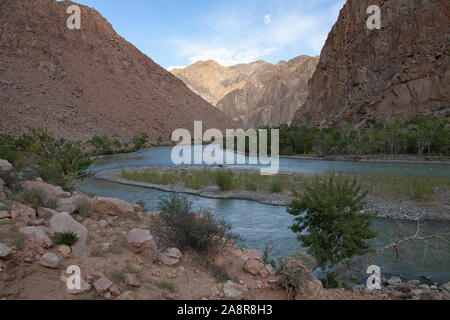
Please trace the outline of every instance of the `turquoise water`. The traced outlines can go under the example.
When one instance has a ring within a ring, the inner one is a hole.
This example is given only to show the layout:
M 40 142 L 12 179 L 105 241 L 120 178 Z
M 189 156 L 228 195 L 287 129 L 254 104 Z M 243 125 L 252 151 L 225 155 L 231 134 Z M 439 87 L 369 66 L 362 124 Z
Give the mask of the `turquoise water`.
M 242 235 L 246 248 L 263 250 L 268 241 L 279 256 L 289 255 L 304 250 L 297 241 L 295 235 L 289 228 L 292 224 L 293 218 L 286 212 L 284 207 L 265 205 L 253 201 L 226 199 L 211 199 L 188 195 L 186 197 L 193 202 L 195 207 L 209 208 L 218 216 L 223 218 L 232 224 L 234 231 Z M 385 275 L 399 275 L 407 279 L 418 279 L 422 276 L 430 276 L 433 280 L 443 283 L 450 281 L 450 247 L 440 247 L 438 257 L 435 253 L 430 257 L 433 248 L 429 247 L 425 248 L 424 243 L 416 243 L 400 254 L 400 260 L 395 260 L 393 252 L 386 252 L 374 259 L 373 263 L 379 265 Z M 425 176 L 449 176 L 448 166 L 442 165 L 409 164 L 397 163 L 393 164 L 383 163 L 333 162 L 316 160 L 280 159 L 280 166 L 282 171 L 309 172 L 318 173 L 332 170 L 350 173 L 377 173 L 402 174 Z M 162 191 L 108 182 L 89 177 L 77 188 L 94 194 L 122 199 L 132 203 L 141 200 L 145 201 L 149 210 L 157 207 L 159 197 L 168 193 Z M 145 151 L 137 154 L 106 157 L 97 161 L 90 169 L 92 172 L 128 166 L 137 166 L 158 165 L 167 166 L 171 165 L 170 156 L 170 148 L 159 148 Z M 374 219 L 372 227 L 378 234 L 377 238 L 373 240 L 373 246 L 380 247 L 389 243 L 397 238 L 400 232 L 405 235 L 415 233 L 418 224 L 407 222 L 397 222 L 379 219 Z M 423 234 L 431 234 L 450 229 L 450 224 L 441 222 L 425 222 L 421 227 Z

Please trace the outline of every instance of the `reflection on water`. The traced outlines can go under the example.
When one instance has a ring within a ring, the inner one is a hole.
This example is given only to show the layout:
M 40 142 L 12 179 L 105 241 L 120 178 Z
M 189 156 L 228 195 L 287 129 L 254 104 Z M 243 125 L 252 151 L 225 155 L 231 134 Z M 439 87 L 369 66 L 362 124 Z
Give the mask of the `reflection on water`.
M 286 211 L 284 207 L 265 205 L 252 201 L 238 200 L 210 199 L 187 195 L 186 197 L 193 202 L 196 207 L 210 208 L 214 213 L 232 224 L 234 231 L 242 235 L 247 248 L 263 250 L 266 242 L 270 242 L 276 253 L 281 256 L 290 255 L 303 249 L 297 241 L 295 235 L 289 228 L 294 220 Z M 450 281 L 450 248 L 440 248 L 442 256 L 429 259 L 430 248 L 426 248 L 420 243 L 416 243 L 409 247 L 409 260 L 402 251 L 399 261 L 394 261 L 392 252 L 386 252 L 375 258 L 374 263 L 382 267 L 383 273 L 400 275 L 406 278 L 419 278 L 423 275 L 431 276 L 434 280 L 443 283 Z M 79 185 L 78 188 L 87 192 L 94 194 L 122 199 L 131 203 L 141 200 L 145 201 L 148 209 L 157 207 L 158 198 L 166 193 L 162 191 L 132 186 L 128 186 L 89 178 Z M 417 227 L 416 223 L 403 222 L 399 223 L 380 219 L 373 219 L 373 228 L 378 234 L 377 239 L 373 240 L 374 246 L 379 247 L 392 242 L 398 235 L 400 225 L 403 232 L 411 234 L 415 232 Z M 421 227 L 425 235 L 450 229 L 450 224 L 439 222 L 428 222 Z
M 280 171 L 311 173 L 325 173 L 332 170 L 338 172 L 358 174 L 371 174 L 408 175 L 415 176 L 438 177 L 450 177 L 450 165 L 440 164 L 398 163 L 372 162 L 331 161 L 303 159 L 280 158 Z M 96 172 L 104 170 L 124 167 L 155 166 L 171 166 L 171 152 L 172 148 L 156 148 L 143 151 L 138 153 L 126 155 L 115 155 L 102 158 L 95 162 L 89 170 L 92 172 Z M 245 168 L 254 169 L 264 167 L 255 165 L 246 165 Z M 226 154 L 233 154 L 227 150 Z M 249 162 L 248 157 L 246 157 L 247 164 Z M 237 156 L 234 153 L 235 162 Z M 235 167 L 243 167 L 238 165 Z

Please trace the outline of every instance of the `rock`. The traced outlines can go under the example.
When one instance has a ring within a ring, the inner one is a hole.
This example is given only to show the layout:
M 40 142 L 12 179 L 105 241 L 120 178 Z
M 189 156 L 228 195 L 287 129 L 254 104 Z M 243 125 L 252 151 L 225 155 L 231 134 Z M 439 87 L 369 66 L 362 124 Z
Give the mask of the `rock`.
M 440 287 L 440 289 L 445 290 L 448 292 L 450 292 L 450 282 L 449 282 L 445 284 Z
M 244 266 L 244 271 L 254 276 L 259 275 L 261 269 L 264 267 L 261 262 L 255 259 L 251 258 L 252 259 L 248 259 Z
M 158 252 L 157 247 L 149 230 L 133 229 L 127 233 L 126 239 L 127 241 L 127 247 L 133 252 L 137 254 L 138 253 L 144 256 L 149 264 L 151 264 L 157 260 L 158 256 Z
M 43 227 L 22 227 L 19 231 L 19 232 L 24 234 L 36 245 L 46 248 L 53 246 L 53 242 L 52 241 L 48 236 Z
M 95 206 L 95 212 L 99 214 L 112 215 L 134 215 L 134 209 L 132 205 L 122 200 L 111 198 L 99 197 L 94 198 Z
M 308 84 L 308 97 L 306 103 L 298 108 L 291 125 L 316 124 L 322 128 L 329 127 L 339 127 L 345 123 L 350 123 L 354 127 L 370 122 L 394 123 L 398 121 L 403 123 L 417 116 L 440 116 L 448 119 L 450 83 L 448 73 L 450 61 L 443 57 L 448 57 L 448 29 L 441 26 L 448 26 L 448 1 L 397 1 L 347 0 L 338 17 L 321 52 L 319 64 Z M 365 25 L 367 17 L 366 10 L 372 4 L 380 4 L 382 25 L 380 30 L 369 30 Z M 420 19 L 417 18 L 416 12 L 420 12 Z
M 0 172 L 5 172 L 9 171 L 13 169 L 13 166 L 6 160 L 0 159 Z
M 254 259 L 258 261 L 262 262 L 262 255 L 260 251 L 255 249 L 252 249 L 247 251 L 247 255 L 249 258 L 250 259 Z
M 169 266 L 176 266 L 180 261 L 183 255 L 178 249 L 174 248 L 171 248 L 166 251 L 158 254 L 158 258 L 164 265 Z
M 37 226 L 42 226 L 46 224 L 45 220 L 41 219 L 37 219 L 39 220 L 33 220 L 31 221 L 32 225 Z
M 13 250 L 7 246 L 1 243 L 0 244 L 0 260 L 5 260 L 12 256 L 13 252 Z
M 47 208 L 46 208 L 41 207 L 37 209 L 37 213 L 40 218 L 47 219 L 49 220 L 50 219 L 55 215 L 59 213 L 55 210 Z
M 401 278 L 397 276 L 395 276 L 391 277 L 388 281 L 389 286 L 390 285 L 394 285 L 401 284 L 402 282 Z
M 77 233 L 78 241 L 73 248 L 73 253 L 77 255 L 83 255 L 87 254 L 88 229 L 81 224 L 76 221 L 67 213 L 63 212 L 53 216 L 50 221 L 50 228 L 56 233 L 68 232 L 72 232 Z
M 26 222 L 27 222 L 31 219 L 37 218 L 36 217 L 36 213 L 34 209 L 32 208 L 17 202 L 13 202 L 11 206 L 11 210 L 10 211 L 11 217 L 13 220 L 20 219 Z
M 437 290 L 438 288 L 438 286 L 434 285 L 430 286 L 430 289 L 433 290 Z
M 411 294 L 414 296 L 421 296 L 419 295 L 423 294 L 423 290 L 417 289 L 415 289 L 411 291 Z
M 60 268 L 62 264 L 58 256 L 52 253 L 48 252 L 41 257 L 41 258 L 39 262 L 42 266 L 49 268 L 55 269 L 59 269 Z
M 131 291 L 127 291 L 123 293 L 117 298 L 117 300 L 126 301 L 136 300 L 136 298 L 133 292 Z
M 142 207 L 139 205 L 138 204 L 134 204 L 133 207 L 135 213 L 143 212 L 142 211 Z
M 276 273 L 272 266 L 271 265 L 267 265 L 265 266 L 270 275 L 275 275 Z
M 81 295 L 86 294 L 91 291 L 91 285 L 82 278 L 80 280 L 80 289 L 68 289 L 66 286 L 66 291 L 71 294 L 74 295 Z
M 105 277 L 102 277 L 100 278 L 94 282 L 94 288 L 96 289 L 97 293 L 102 294 L 106 292 L 113 284 L 110 280 Z
M 43 193 L 44 197 L 44 200 L 46 203 L 51 200 L 56 201 L 59 199 L 65 198 L 69 198 L 71 194 L 64 191 L 63 191 L 61 187 L 35 181 L 25 181 L 22 185 L 24 189 L 29 190 L 39 190 Z
M 64 257 L 69 257 L 71 254 L 71 250 L 69 246 L 64 245 L 60 245 L 58 248 L 58 252 Z
M 112 296 L 116 297 L 120 296 L 121 293 L 119 289 L 116 285 L 114 285 L 110 287 L 109 290 L 111 292 Z
M 125 284 L 134 287 L 140 287 L 141 285 L 140 281 L 137 279 L 136 275 L 131 273 L 128 273 L 124 275 L 124 278 Z
M 223 287 L 223 291 L 225 298 L 232 299 L 245 299 L 248 293 L 248 289 L 244 286 L 239 284 L 237 284 L 231 281 L 227 281 L 224 285 Z
M 2 219 L 11 218 L 11 214 L 9 212 L 5 211 L 0 211 L 0 219 Z
M 407 282 L 409 284 L 407 285 L 418 286 L 422 283 L 418 280 L 410 280 Z
M 268 270 L 266 269 L 268 268 L 263 267 L 265 268 L 261 268 L 259 272 L 259 276 L 263 279 L 267 279 L 268 278 L 270 274 Z
M 105 220 L 100 220 L 98 223 L 99 226 L 103 228 L 104 228 L 108 227 L 109 223 Z
M 423 284 L 421 285 L 417 288 L 424 290 L 430 290 L 430 286 L 427 285 L 427 284 Z

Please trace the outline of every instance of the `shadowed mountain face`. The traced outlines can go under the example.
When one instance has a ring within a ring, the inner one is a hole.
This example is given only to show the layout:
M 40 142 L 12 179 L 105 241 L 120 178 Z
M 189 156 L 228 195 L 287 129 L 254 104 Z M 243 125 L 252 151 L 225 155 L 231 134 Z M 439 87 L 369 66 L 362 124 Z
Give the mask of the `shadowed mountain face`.
M 248 64 L 242 64 L 230 67 L 224 67 L 212 60 L 198 62 L 184 69 L 175 69 L 171 72 L 179 78 L 193 91 L 234 119 L 243 122 L 249 127 L 274 126 L 286 123 L 290 123 L 297 109 L 305 102 L 307 94 L 307 83 L 314 71 L 319 57 L 299 56 L 287 62 L 282 61 L 274 65 L 263 61 L 259 61 Z
M 431 116 L 450 117 L 450 50 L 449 46 L 450 14 L 450 2 L 445 0 L 348 0 L 341 12 L 337 22 L 332 29 L 322 51 L 319 64 L 309 84 L 309 95 L 306 103 L 297 112 L 293 122 L 298 125 L 308 123 L 318 124 L 322 127 L 339 126 L 348 121 L 356 126 L 369 121 L 381 121 L 386 122 L 407 121 L 416 116 Z M 371 5 L 378 5 L 381 9 L 382 30 L 370 30 L 366 27 L 367 9 Z
M 95 135 L 107 134 L 121 140 L 128 140 L 136 134 L 147 132 L 154 142 L 160 137 L 167 141 L 172 131 L 178 128 L 192 129 L 194 120 L 203 120 L 203 128 L 236 128 L 238 124 L 192 92 L 177 78 L 158 65 L 115 32 L 110 24 L 95 10 L 81 5 L 81 30 L 69 30 L 66 26 L 66 21 L 69 16 L 65 11 L 72 2 L 57 2 L 53 0 L 1 0 L 0 8 L 0 133 L 20 134 L 28 127 L 45 127 L 55 134 L 73 140 L 86 140 Z

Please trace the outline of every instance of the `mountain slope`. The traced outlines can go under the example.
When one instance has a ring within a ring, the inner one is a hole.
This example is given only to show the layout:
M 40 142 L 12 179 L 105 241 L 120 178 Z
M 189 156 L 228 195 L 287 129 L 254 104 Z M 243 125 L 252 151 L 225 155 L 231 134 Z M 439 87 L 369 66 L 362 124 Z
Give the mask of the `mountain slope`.
M 450 50 L 449 46 L 450 14 L 450 2 L 446 0 L 411 0 L 405 1 L 383 0 L 347 0 L 336 23 L 330 33 L 321 54 L 320 61 L 314 74 L 309 83 L 309 95 L 306 103 L 297 112 L 293 122 L 298 125 L 312 122 L 323 127 L 340 125 L 346 122 L 352 123 L 356 126 L 369 121 L 382 121 L 387 122 L 406 121 L 415 116 L 450 116 Z M 366 26 L 368 5 L 379 5 L 381 9 L 382 30 L 369 30 Z
M 173 129 L 181 128 L 192 129 L 194 120 L 204 120 L 204 127 L 221 129 L 236 128 L 236 123 L 188 89 L 182 82 L 158 65 L 115 32 L 110 24 L 95 10 L 81 5 L 81 30 L 69 30 L 66 26 L 66 8 L 73 3 L 50 0 L 1 0 L 0 8 L 0 133 L 21 134 L 28 127 L 45 127 L 55 134 L 73 140 L 86 140 L 95 135 L 106 134 L 124 141 L 139 133 L 147 132 L 154 142 L 160 137 L 167 141 Z
M 304 103 L 307 95 L 307 83 L 315 69 L 319 57 L 299 56 L 287 62 L 282 61 L 274 65 L 263 61 L 259 61 L 248 64 L 244 64 L 228 67 L 224 67 L 213 61 L 204 61 L 198 62 L 184 69 L 175 69 L 171 72 L 185 82 L 188 87 L 235 120 L 244 122 L 248 127 L 258 127 L 266 125 L 273 126 L 285 123 L 290 123 L 296 110 Z

